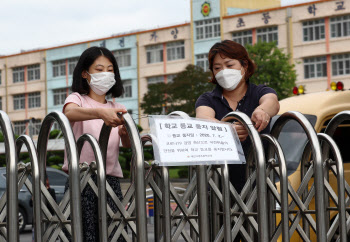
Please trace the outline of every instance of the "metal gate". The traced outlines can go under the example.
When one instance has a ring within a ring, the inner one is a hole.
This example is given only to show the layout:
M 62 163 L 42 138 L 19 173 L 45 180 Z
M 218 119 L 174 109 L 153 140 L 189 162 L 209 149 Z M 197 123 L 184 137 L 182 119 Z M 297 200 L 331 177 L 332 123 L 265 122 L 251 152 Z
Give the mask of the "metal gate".
M 152 136 L 146 135 L 141 138 L 132 117 L 128 114 L 123 115 L 132 146 L 132 179 L 124 198 L 121 202 L 106 180 L 105 165 L 109 135 L 112 128 L 104 125 L 98 141 L 92 135 L 84 134 L 76 142 L 67 117 L 59 112 L 52 112 L 45 117 L 38 138 L 37 149 L 29 136 L 23 135 L 15 140 L 11 122 L 5 112 L 0 111 L 0 126 L 5 138 L 7 190 L 0 199 L 0 241 L 19 241 L 18 226 L 18 187 L 26 186 L 34 198 L 33 208 L 35 241 L 55 241 L 59 239 L 63 241 L 82 241 L 81 191 L 89 184 L 98 197 L 98 205 L 100 241 L 107 241 L 112 231 L 116 231 L 111 241 L 116 241 L 121 235 L 127 241 L 147 241 L 146 186 L 151 187 L 154 197 L 155 212 L 154 229 L 155 241 L 176 241 L 181 237 L 187 241 L 232 241 L 239 235 L 246 241 L 289 241 L 296 232 L 303 241 L 310 241 L 314 233 L 318 241 L 346 241 L 350 230 L 350 187 L 344 179 L 343 162 L 339 150 L 332 137 L 337 127 L 345 120 L 350 120 L 350 111 L 341 112 L 331 120 L 323 134 L 317 134 L 307 119 L 299 112 L 288 112 L 280 116 L 272 128 L 270 135 L 259 135 L 248 117 L 241 112 L 231 112 L 222 120 L 228 122 L 239 120 L 247 129 L 252 143 L 252 148 L 247 157 L 247 182 L 239 194 L 229 181 L 228 165 L 191 166 L 188 185 L 185 191 L 180 195 L 170 180 L 168 168 L 146 163 L 143 157 L 143 146 L 147 143 L 152 143 Z M 48 135 L 55 120 L 60 126 L 63 134 L 69 165 L 69 188 L 58 205 L 45 187 L 45 176 Z M 288 180 L 285 157 L 278 138 L 285 124 L 291 120 L 298 122 L 303 129 L 308 138 L 301 160 L 301 180 L 300 185 L 296 190 Z M 92 146 L 96 160 L 90 164 L 79 164 L 79 156 L 85 141 Z M 17 162 L 23 144 L 27 148 L 31 162 L 26 164 Z M 112 199 L 119 211 L 113 211 L 106 201 L 107 193 Z M 330 175 L 337 178 L 336 192 L 329 183 Z M 181 112 L 175 112 L 169 115 L 178 115 L 186 120 L 187 115 Z M 174 210 L 169 206 L 171 199 L 177 204 Z M 91 178 L 94 173 L 97 178 L 96 182 Z M 309 207 L 313 200 L 316 207 Z M 189 227 L 191 231 L 184 230 L 185 226 Z M 32 182 L 27 178 L 32 175 Z M 276 187 L 276 178 L 279 182 Z

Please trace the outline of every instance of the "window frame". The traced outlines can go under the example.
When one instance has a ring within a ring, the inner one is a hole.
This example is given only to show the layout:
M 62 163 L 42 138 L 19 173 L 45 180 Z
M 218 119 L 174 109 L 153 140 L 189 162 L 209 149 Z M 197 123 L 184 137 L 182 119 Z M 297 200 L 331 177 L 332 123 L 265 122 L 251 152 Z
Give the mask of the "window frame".
M 256 36 L 257 42 L 258 42 L 262 40 L 258 38 L 261 37 L 266 37 L 266 41 L 264 40 L 261 41 L 263 42 L 272 42 L 276 41 L 276 42 L 278 46 L 278 37 L 279 39 L 278 32 L 278 26 L 269 26 L 271 27 L 258 28 L 256 32 Z M 277 38 L 274 40 L 275 36 Z M 272 38 L 272 40 L 269 39 Z
M 52 61 L 52 76 L 55 77 L 59 77 L 66 76 L 66 60 L 54 60 L 56 61 Z
M 16 135 L 20 135 L 23 134 L 26 129 L 26 124 L 27 122 L 23 120 L 24 121 L 13 121 L 13 124 L 14 132 Z M 17 131 L 21 131 L 22 132 L 17 132 Z
M 79 58 L 80 57 L 72 57 L 74 58 L 70 58 L 67 60 L 68 64 L 68 75 L 73 75 L 74 70 L 78 62 Z
M 56 106 L 63 105 L 65 100 L 67 97 L 67 88 L 56 88 L 58 89 L 54 89 L 52 90 L 53 98 L 53 105 Z M 59 99 L 59 101 L 57 104 L 56 100 Z
M 131 49 L 121 49 L 113 52 L 113 53 L 115 57 L 119 68 L 126 67 L 132 66 L 131 65 Z
M 195 21 L 196 39 L 197 40 L 202 40 L 207 39 L 216 38 L 221 36 L 220 19 L 221 18 L 213 18 L 211 19 L 207 19 Z
M 241 31 L 233 32 L 232 35 L 232 40 L 242 45 L 242 46 L 246 46 L 247 44 L 252 45 L 253 41 L 253 35 L 252 30 L 243 30 L 245 31 Z
M 18 67 L 12 68 L 13 79 L 13 83 L 20 83 L 25 81 L 25 69 L 22 65 L 22 67 Z
M 124 92 L 122 96 L 119 98 L 132 98 L 132 80 L 124 80 L 123 83 Z
M 208 54 L 200 54 L 196 55 L 196 66 L 197 66 L 201 67 L 204 71 L 208 71 L 209 69 L 209 67 Z M 204 68 L 207 67 L 207 69 Z
M 31 81 L 40 80 L 40 64 L 33 64 L 35 65 L 31 65 L 27 67 L 27 76 L 28 81 Z
M 40 119 L 36 119 L 30 123 L 32 123 L 32 126 L 29 126 L 29 130 L 30 128 L 29 134 L 31 131 L 31 135 L 39 135 L 40 127 L 41 129 L 41 121 Z
M 332 76 L 339 76 L 350 75 L 350 54 L 348 53 L 342 53 L 344 54 L 332 55 L 331 63 L 332 69 Z M 343 68 L 343 70 L 340 70 L 341 65 Z M 336 74 L 334 73 L 337 72 Z M 343 73 L 340 73 L 341 72 Z
M 24 110 L 25 108 L 25 94 L 15 94 L 17 95 L 13 95 L 13 109 L 16 110 Z
M 39 91 L 40 92 L 36 92 L 28 93 L 28 107 L 29 109 L 36 108 L 40 108 L 41 106 L 41 92 Z
M 160 76 L 156 76 L 148 77 L 147 80 L 147 85 L 160 83 L 163 82 L 164 84 L 164 75 L 158 75 Z
M 172 42 L 166 44 L 167 57 L 167 61 L 172 61 L 181 59 L 185 59 L 185 43 L 183 39 L 182 41 L 178 41 Z
M 330 18 L 330 37 L 333 38 L 338 38 L 350 36 L 350 15 L 343 15 L 341 16 L 337 16 Z M 345 34 L 344 35 L 345 29 L 346 29 L 347 33 Z M 338 30 L 340 33 L 337 34 Z
M 314 57 L 304 58 L 303 62 L 304 72 L 304 79 L 320 78 L 327 77 L 327 61 L 326 56 L 317 56 L 319 57 Z M 319 75 L 317 74 L 321 72 L 325 74 Z M 318 67 L 323 68 L 322 70 L 318 70 Z M 315 76 L 311 76 L 310 72 L 315 74 L 313 75 Z M 307 68 L 309 73 L 307 78 Z
M 324 40 L 325 38 L 325 20 L 323 19 L 316 19 L 314 20 L 305 21 L 302 23 L 303 37 L 303 42 L 309 42 L 313 41 Z M 317 38 L 317 34 L 318 32 L 318 36 Z
M 164 51 L 163 44 L 159 44 L 155 45 L 151 45 L 146 47 L 146 60 L 147 64 L 150 64 L 163 62 L 163 57 Z

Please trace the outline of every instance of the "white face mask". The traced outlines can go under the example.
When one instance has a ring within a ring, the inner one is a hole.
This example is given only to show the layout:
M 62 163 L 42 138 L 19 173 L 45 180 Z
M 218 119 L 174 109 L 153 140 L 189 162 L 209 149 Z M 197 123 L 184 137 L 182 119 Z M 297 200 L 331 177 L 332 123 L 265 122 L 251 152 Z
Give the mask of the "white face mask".
M 98 95 L 103 95 L 108 92 L 111 88 L 116 82 L 115 78 L 115 74 L 111 72 L 107 72 L 95 73 L 91 74 L 87 72 L 91 77 L 91 80 L 89 84 L 92 90 Z
M 241 73 L 241 70 L 231 69 L 223 69 L 215 75 L 215 77 L 219 85 L 223 88 L 228 91 L 231 91 L 235 89 L 241 80 L 243 76 Z

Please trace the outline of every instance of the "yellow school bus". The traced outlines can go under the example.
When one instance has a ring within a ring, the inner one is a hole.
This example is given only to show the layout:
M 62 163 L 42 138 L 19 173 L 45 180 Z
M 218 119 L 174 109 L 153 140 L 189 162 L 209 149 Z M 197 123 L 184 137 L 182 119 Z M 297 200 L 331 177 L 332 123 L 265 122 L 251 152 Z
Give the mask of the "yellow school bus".
M 272 119 L 272 123 L 282 114 L 288 111 L 298 111 L 305 115 L 312 125 L 317 133 L 324 132 L 329 121 L 338 113 L 345 110 L 350 110 L 350 90 L 345 90 L 337 91 L 331 90 L 322 92 L 298 95 L 280 101 L 280 110 L 278 115 Z M 301 126 L 295 121 L 289 121 L 283 128 L 278 140 L 282 147 L 286 159 L 287 165 L 288 180 L 296 192 L 301 182 L 300 167 L 300 162 L 304 148 L 306 144 L 307 138 Z M 350 122 L 343 122 L 337 129 L 334 134 L 333 138 L 340 149 L 344 164 L 344 177 L 348 184 L 350 184 Z M 337 182 L 333 175 L 330 175 L 330 183 L 334 191 L 337 191 Z M 290 241 L 303 241 L 295 230 Z M 315 233 L 311 229 L 310 240 L 313 241 L 317 240 Z M 310 209 L 315 209 L 314 199 L 310 204 Z M 334 210 L 331 214 L 331 219 L 338 213 Z M 276 219 L 279 220 L 279 215 Z M 312 184 L 310 181 L 309 186 Z

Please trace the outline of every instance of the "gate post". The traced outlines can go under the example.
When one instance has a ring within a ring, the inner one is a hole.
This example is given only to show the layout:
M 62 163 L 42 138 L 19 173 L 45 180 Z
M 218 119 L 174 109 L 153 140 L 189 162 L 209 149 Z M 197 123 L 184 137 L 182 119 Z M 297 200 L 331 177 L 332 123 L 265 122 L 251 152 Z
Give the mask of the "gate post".
M 197 177 L 198 199 L 198 213 L 199 229 L 200 235 L 199 233 L 199 238 L 201 242 L 209 242 L 209 225 L 208 221 L 209 217 L 208 208 L 208 201 L 209 197 L 208 196 L 207 179 L 206 166 L 202 165 L 198 165 L 196 168 L 197 172 Z
M 295 120 L 301 125 L 305 132 L 309 140 L 312 149 L 314 164 L 314 171 L 315 193 L 316 217 L 316 232 L 318 241 L 325 242 L 327 237 L 326 235 L 325 216 L 325 204 L 324 187 L 323 164 L 322 160 L 320 143 L 315 130 L 308 120 L 299 112 L 290 111 L 281 115 L 276 121 L 271 131 L 271 135 L 277 139 L 284 125 L 290 120 Z
M 231 112 L 224 117 L 223 117 L 221 121 L 227 122 L 233 119 L 237 120 L 242 123 L 247 130 L 253 146 L 255 156 L 257 171 L 257 185 L 258 207 L 258 221 L 259 241 L 268 241 L 269 239 L 268 221 L 267 202 L 267 198 L 266 171 L 265 156 L 263 147 L 262 142 L 260 138 L 260 134 L 258 132 L 255 128 L 250 119 L 247 115 L 241 112 Z
M 77 242 L 83 242 L 82 229 L 81 197 L 80 185 L 79 162 L 75 138 L 68 119 L 63 113 L 54 111 L 48 114 L 44 119 L 39 133 L 37 146 L 39 166 L 39 172 L 41 181 L 45 184 L 45 180 L 44 176 L 46 168 L 46 164 L 47 146 L 50 130 L 53 123 L 57 121 L 62 130 L 66 146 L 69 169 L 70 205 L 71 214 L 72 234 L 72 241 Z
M 0 126 L 4 136 L 4 140 L 6 153 L 6 171 L 7 175 L 6 182 L 6 188 L 7 204 L 6 208 L 7 214 L 7 220 L 6 224 L 7 232 L 7 241 L 19 241 L 18 218 L 18 180 L 17 161 L 18 159 L 16 153 L 15 138 L 10 119 L 4 111 L 0 111 Z
M 145 185 L 144 178 L 145 176 L 144 165 L 143 148 L 141 139 L 135 123 L 130 114 L 126 113 L 122 115 L 118 114 L 119 118 L 124 120 L 126 129 L 129 136 L 132 151 L 134 159 L 133 160 L 135 168 L 135 173 L 133 177 L 135 178 L 135 191 L 136 197 L 135 201 L 136 205 L 136 209 L 137 241 L 143 241 L 147 242 L 147 223 L 146 202 Z M 103 158 L 105 165 L 109 136 L 112 127 L 107 126 L 104 124 L 101 130 L 99 140 L 100 145 Z

